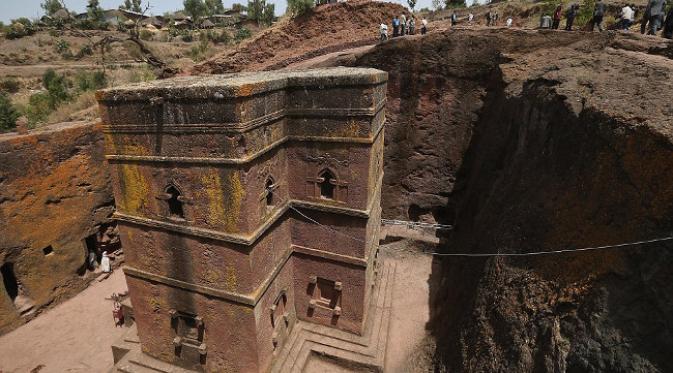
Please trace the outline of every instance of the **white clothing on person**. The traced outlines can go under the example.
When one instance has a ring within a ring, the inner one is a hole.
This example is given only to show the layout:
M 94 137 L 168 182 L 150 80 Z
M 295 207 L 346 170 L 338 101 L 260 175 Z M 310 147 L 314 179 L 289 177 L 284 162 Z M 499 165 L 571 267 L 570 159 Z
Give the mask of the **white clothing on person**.
M 471 22 L 473 20 L 474 16 L 472 13 L 469 13 L 468 16 L 468 22 Z
M 422 19 L 422 21 L 421 21 L 423 26 L 427 26 L 428 22 L 426 19 Z
M 380 33 L 386 35 L 387 35 L 388 29 L 387 25 L 383 23 L 380 26 Z
M 507 27 L 511 27 L 513 21 L 512 18 L 508 18 L 506 21 L 506 25 Z
M 621 18 L 624 20 L 628 20 L 632 22 L 634 21 L 634 19 L 635 13 L 633 9 L 627 5 L 621 9 Z
M 101 264 L 100 264 L 102 272 L 107 273 L 111 272 L 111 264 L 110 259 L 106 251 L 102 255 Z

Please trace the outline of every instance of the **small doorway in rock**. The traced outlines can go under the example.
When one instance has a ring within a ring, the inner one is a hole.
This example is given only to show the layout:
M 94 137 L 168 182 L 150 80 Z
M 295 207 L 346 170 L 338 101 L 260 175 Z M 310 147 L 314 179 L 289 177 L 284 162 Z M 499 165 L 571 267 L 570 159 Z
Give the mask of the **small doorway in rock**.
M 14 264 L 10 262 L 7 262 L 0 266 L 0 271 L 6 292 L 12 301 L 15 308 L 22 316 L 27 316 L 34 312 L 34 306 L 32 300 L 26 295 L 23 287 L 16 275 L 14 269 Z
M 78 275 L 84 275 L 88 269 L 88 271 L 94 271 L 98 266 L 100 262 L 102 254 L 99 248 L 97 234 L 92 234 L 85 238 L 84 242 L 86 249 L 85 265 L 78 271 Z
M 9 297 L 14 302 L 19 292 L 19 283 L 14 272 L 14 267 L 13 263 L 8 262 L 3 264 L 0 268 L 0 273 L 2 274 L 2 278 L 4 285 L 5 290 Z

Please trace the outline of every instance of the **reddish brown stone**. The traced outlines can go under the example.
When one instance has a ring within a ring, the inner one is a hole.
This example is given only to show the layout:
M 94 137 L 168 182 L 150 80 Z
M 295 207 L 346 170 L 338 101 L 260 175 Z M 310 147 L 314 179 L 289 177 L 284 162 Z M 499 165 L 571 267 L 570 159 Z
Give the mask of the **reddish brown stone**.
M 265 73 L 183 78 L 101 91 L 99 95 L 119 221 L 128 264 L 125 269 L 143 351 L 152 356 L 186 367 L 214 371 L 266 371 L 289 335 L 297 319 L 323 324 L 358 334 L 362 333 L 379 228 L 386 73 L 377 70 L 339 68 L 291 73 Z

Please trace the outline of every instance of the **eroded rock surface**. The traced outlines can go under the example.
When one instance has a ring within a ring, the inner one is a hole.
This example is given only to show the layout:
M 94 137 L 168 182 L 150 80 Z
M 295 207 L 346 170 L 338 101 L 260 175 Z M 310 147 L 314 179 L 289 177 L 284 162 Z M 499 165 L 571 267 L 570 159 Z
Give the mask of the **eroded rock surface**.
M 115 208 L 103 155 L 103 135 L 90 123 L 74 123 L 54 126 L 25 135 L 9 134 L 0 135 L 0 265 L 2 269 L 0 292 L 0 332 L 7 331 L 21 324 L 32 312 L 81 290 L 86 282 L 86 274 L 87 237 L 96 240 L 100 229 L 110 222 L 109 218 Z
M 663 40 L 626 34 L 549 33 L 499 30 L 443 32 L 418 40 L 393 41 L 355 59 L 355 64 L 382 68 L 390 72 L 386 161 L 387 194 L 383 195 L 387 213 L 396 216 L 404 212 L 404 195 L 411 206 L 420 191 L 436 199 L 430 210 L 456 225 L 454 233 L 441 249 L 448 252 L 529 252 L 614 244 L 670 235 L 673 222 L 673 178 L 666 172 L 673 163 L 672 119 L 673 67 L 670 58 L 671 44 Z M 673 348 L 673 269 L 673 246 L 669 241 L 613 250 L 516 258 L 437 258 L 443 268 L 432 275 L 442 277 L 434 292 L 435 322 L 431 329 L 438 339 L 438 355 L 451 371 L 662 372 L 673 370 L 668 354 Z M 438 105 L 427 111 L 428 101 Z

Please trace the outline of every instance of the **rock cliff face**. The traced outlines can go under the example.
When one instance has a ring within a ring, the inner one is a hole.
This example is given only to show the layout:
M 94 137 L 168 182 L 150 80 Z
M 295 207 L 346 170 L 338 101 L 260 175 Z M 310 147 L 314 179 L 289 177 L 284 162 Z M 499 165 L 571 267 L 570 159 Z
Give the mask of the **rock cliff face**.
M 385 43 L 354 60 L 355 65 L 381 68 L 390 72 L 387 114 L 384 214 L 412 218 L 425 214 L 456 225 L 453 234 L 439 249 L 445 252 L 492 253 L 521 253 L 612 244 L 669 236 L 673 228 L 673 178 L 667 170 L 673 166 L 673 65 L 669 59 L 673 48 L 669 42 L 627 34 L 553 33 L 496 30 L 444 32 Z M 434 320 L 430 328 L 437 339 L 437 358 L 453 372 L 668 372 L 673 366 L 667 355 L 673 350 L 673 246 L 672 240 L 608 250 L 526 257 L 488 258 L 436 257 L 437 288 L 432 289 Z
M 103 135 L 90 123 L 72 123 L 64 125 L 58 125 L 24 135 L 10 134 L 0 135 L 0 272 L 0 334 L 19 325 L 42 307 L 80 291 L 87 283 L 85 261 L 88 246 L 95 245 L 100 230 L 105 227 L 115 207 L 103 156 Z

